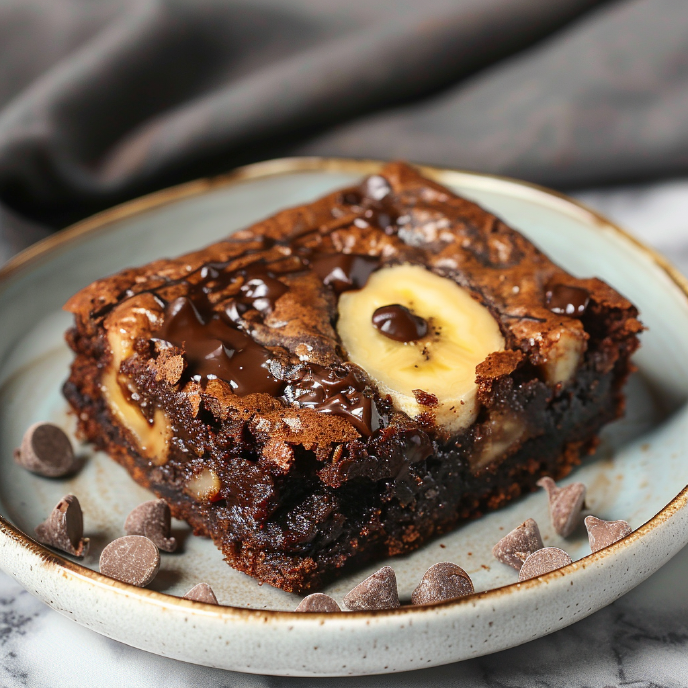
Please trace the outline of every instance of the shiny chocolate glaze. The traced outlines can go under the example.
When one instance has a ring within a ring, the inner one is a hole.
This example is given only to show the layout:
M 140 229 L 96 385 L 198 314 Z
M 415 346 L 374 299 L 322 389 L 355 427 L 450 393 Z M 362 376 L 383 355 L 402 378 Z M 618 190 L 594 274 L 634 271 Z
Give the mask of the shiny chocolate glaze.
M 288 291 L 288 287 L 282 282 L 265 266 L 261 264 L 252 264 L 240 272 L 244 282 L 240 288 L 240 296 L 236 298 L 237 310 L 240 315 L 252 308 L 262 312 L 271 312 L 277 299 Z
M 254 393 L 266 393 L 275 396 L 280 395 L 284 387 L 284 382 L 275 378 L 268 369 L 272 357 L 269 350 L 254 341 L 251 337 L 234 326 L 222 315 L 201 306 L 202 300 L 180 297 L 167 306 L 163 326 L 156 334 L 156 338 L 183 349 L 188 361 L 188 374 L 197 381 L 218 378 L 225 380 L 239 396 Z
M 364 393 L 366 383 L 359 378 L 351 368 L 343 367 L 335 369 L 309 363 L 303 376 L 296 382 L 288 386 L 284 394 L 288 400 L 296 402 L 301 407 L 313 408 L 324 413 L 331 413 L 344 417 L 363 435 L 370 435 L 372 430 L 372 399 Z
M 365 285 L 369 277 L 380 265 L 380 259 L 374 256 L 340 253 L 342 254 L 316 254 L 309 261 L 311 269 L 321 278 L 324 284 L 333 288 L 336 294 L 353 289 L 360 289 Z
M 380 333 L 392 340 L 405 343 L 415 341 L 425 337 L 428 332 L 428 324 L 426 320 L 416 315 L 403 305 L 396 304 L 376 308 L 372 316 L 372 324 Z

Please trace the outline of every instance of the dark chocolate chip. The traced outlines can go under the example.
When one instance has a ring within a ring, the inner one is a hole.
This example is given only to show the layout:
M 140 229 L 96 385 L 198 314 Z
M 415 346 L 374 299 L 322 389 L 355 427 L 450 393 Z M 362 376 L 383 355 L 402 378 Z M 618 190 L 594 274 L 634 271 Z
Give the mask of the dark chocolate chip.
M 416 341 L 426 336 L 428 329 L 428 324 L 426 320 L 415 314 L 406 307 L 398 303 L 377 308 L 372 315 L 372 324 L 380 333 L 392 340 L 404 343 Z
M 171 521 L 170 508 L 164 500 L 151 500 L 136 507 L 127 517 L 124 526 L 127 535 L 141 535 L 148 538 L 161 550 L 167 552 L 173 552 L 177 546 L 176 538 L 170 537 Z
M 553 312 L 560 315 L 566 315 L 570 317 L 580 317 L 584 314 L 589 302 L 590 294 L 585 288 L 575 287 L 560 284 L 556 284 L 546 291 L 546 302 L 549 309 Z
M 625 520 L 609 521 L 605 521 L 594 516 L 590 515 L 585 518 L 585 524 L 588 534 L 591 550 L 593 553 L 605 548 L 629 535 L 633 530 Z
M 547 547 L 538 550 L 527 557 L 520 570 L 518 580 L 521 582 L 540 576 L 568 565 L 572 563 L 571 557 L 564 551 L 555 547 Z
M 27 470 L 46 477 L 63 477 L 75 471 L 79 464 L 75 456 L 71 442 L 65 432 L 55 424 L 42 422 L 31 425 L 25 432 L 20 448 L 15 451 L 15 460 Z
M 385 566 L 367 578 L 351 590 L 344 598 L 344 604 L 350 610 L 377 610 L 398 608 L 400 606 L 395 573 L 391 567 Z
M 568 537 L 575 529 L 579 523 L 585 500 L 586 488 L 581 482 L 573 483 L 563 488 L 558 488 L 553 480 L 546 476 L 536 483 L 548 492 L 551 521 L 556 532 L 563 537 Z
M 327 595 L 320 593 L 314 593 L 304 598 L 297 607 L 295 611 L 300 612 L 325 612 L 325 613 L 342 611 L 334 599 Z
M 160 564 L 160 557 L 158 549 L 152 541 L 146 537 L 137 535 L 129 535 L 117 539 L 106 546 L 100 555 L 100 573 L 123 582 L 140 587 L 148 585 L 155 577 L 158 572 Z
M 501 562 L 519 570 L 529 555 L 544 547 L 538 525 L 533 519 L 527 519 L 526 521 L 503 537 L 492 549 L 493 556 Z
M 421 581 L 412 594 L 411 603 L 416 605 L 428 604 L 462 597 L 474 593 L 474 586 L 468 574 L 461 568 L 453 563 L 441 562 L 430 567 L 424 575 Z
M 218 605 L 217 599 L 211 587 L 206 583 L 203 582 L 198 584 L 188 591 L 182 598 L 203 603 Z
M 89 538 L 83 538 L 83 514 L 77 497 L 71 494 L 63 497 L 46 520 L 35 529 L 37 539 L 42 543 L 78 557 L 85 556 L 89 548 Z

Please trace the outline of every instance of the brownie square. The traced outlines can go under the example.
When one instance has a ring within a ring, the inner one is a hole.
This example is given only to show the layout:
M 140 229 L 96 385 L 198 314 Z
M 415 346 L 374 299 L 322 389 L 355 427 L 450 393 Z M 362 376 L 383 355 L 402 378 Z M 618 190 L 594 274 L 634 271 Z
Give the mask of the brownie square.
M 286 591 L 311 592 L 351 567 L 414 550 L 431 538 L 531 490 L 542 475 L 560 478 L 596 447 L 599 429 L 623 413 L 623 389 L 642 328 L 633 305 L 601 280 L 573 278 L 499 218 L 426 178 L 405 163 L 391 163 L 356 187 L 332 193 L 313 203 L 284 211 L 201 251 L 127 270 L 96 282 L 74 296 L 65 306 L 76 318 L 66 337 L 76 356 L 63 392 L 77 415 L 80 434 L 110 454 L 141 484 L 169 503 L 174 516 L 188 521 L 196 534 L 211 537 L 232 567 Z

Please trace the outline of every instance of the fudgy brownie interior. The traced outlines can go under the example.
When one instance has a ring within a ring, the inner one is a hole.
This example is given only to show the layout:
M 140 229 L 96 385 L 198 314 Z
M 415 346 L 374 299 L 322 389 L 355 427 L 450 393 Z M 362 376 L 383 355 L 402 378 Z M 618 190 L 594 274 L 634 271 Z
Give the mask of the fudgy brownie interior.
M 541 475 L 562 476 L 596 445 L 599 429 L 622 413 L 624 385 L 641 328 L 634 306 L 601 280 L 573 278 L 494 215 L 425 178 L 408 165 L 394 162 L 353 188 L 335 192 L 311 204 L 284 211 L 203 250 L 172 260 L 161 260 L 99 280 L 74 296 L 65 307 L 76 316 L 66 338 L 76 355 L 64 392 L 78 416 L 80 432 L 127 468 L 134 479 L 168 502 L 175 516 L 190 522 L 196 534 L 210 536 L 233 567 L 287 591 L 312 591 L 351 566 L 413 550 L 432 537 L 532 489 Z

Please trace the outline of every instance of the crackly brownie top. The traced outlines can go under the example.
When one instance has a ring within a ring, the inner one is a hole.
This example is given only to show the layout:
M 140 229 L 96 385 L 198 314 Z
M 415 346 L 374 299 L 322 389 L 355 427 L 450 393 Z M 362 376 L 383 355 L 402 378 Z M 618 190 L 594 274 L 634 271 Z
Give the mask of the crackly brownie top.
M 355 187 L 332 193 L 314 203 L 286 210 L 205 249 L 171 260 L 161 260 L 97 281 L 74 296 L 65 307 L 76 315 L 80 331 L 89 334 L 116 330 L 135 344 L 133 357 L 145 358 L 159 381 L 185 396 L 196 414 L 203 403 L 217 417 L 250 417 L 273 433 L 280 418 L 280 432 L 318 447 L 370 436 L 376 426 L 376 400 L 384 406 L 366 373 L 348 361 L 336 329 L 338 296 L 345 291 L 362 288 L 373 271 L 397 264 L 419 265 L 456 282 L 492 313 L 504 335 L 505 351 L 492 355 L 479 369 L 479 378 L 505 376 L 526 359 L 537 366 L 564 333 L 586 338 L 585 321 L 589 314 L 605 312 L 609 336 L 640 331 L 634 308 L 625 298 L 598 279 L 575 279 L 551 261 L 530 242 L 492 214 L 427 179 L 406 164 L 393 162 Z

